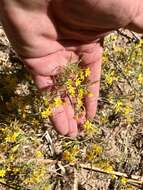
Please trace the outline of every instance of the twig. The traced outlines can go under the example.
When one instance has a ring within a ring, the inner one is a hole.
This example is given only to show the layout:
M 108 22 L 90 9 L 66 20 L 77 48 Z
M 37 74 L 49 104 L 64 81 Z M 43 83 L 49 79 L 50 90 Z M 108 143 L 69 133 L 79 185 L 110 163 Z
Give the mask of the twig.
M 121 177 L 123 177 L 127 178 L 129 183 L 136 183 L 142 185 L 143 185 L 143 176 L 141 176 L 133 175 L 129 176 L 125 173 L 114 171 L 107 171 L 97 167 L 92 166 L 88 164 L 79 164 L 79 168 L 80 167 L 84 169 L 91 170 L 93 171 L 102 173 L 107 174 L 113 175 Z M 73 167 L 73 164 L 72 165 Z
M 77 171 L 74 167 L 74 179 L 73 190 L 78 190 L 78 180 Z
M 132 37 L 128 36 L 127 34 L 122 32 L 121 30 L 117 30 L 118 34 L 119 34 L 124 37 L 128 39 L 129 40 L 133 40 L 133 38 L 138 41 L 140 40 L 140 37 L 134 32 L 130 31 L 130 34 L 132 34 Z
M 133 38 L 131 37 L 119 30 L 117 30 L 117 33 L 129 40 L 133 40 Z

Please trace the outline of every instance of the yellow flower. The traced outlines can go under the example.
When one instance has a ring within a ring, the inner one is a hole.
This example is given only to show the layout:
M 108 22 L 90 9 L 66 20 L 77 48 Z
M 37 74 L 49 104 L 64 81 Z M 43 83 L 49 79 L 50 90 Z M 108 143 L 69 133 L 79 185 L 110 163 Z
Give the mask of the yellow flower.
M 137 47 L 139 47 L 143 45 L 143 39 L 140 39 L 137 45 Z
M 97 132 L 96 131 L 96 130 L 93 125 L 88 119 L 84 124 L 83 127 L 87 133 L 88 132 L 90 134 Z
M 46 172 L 45 167 L 42 166 L 41 168 L 39 165 L 40 168 L 35 169 L 30 177 L 25 180 L 24 179 L 25 184 L 36 184 L 40 182 L 44 176 Z
M 75 82 L 76 87 L 80 86 L 80 85 L 82 81 L 78 78 L 77 78 Z
M 78 96 L 81 100 L 83 98 L 84 94 L 85 93 L 83 88 L 79 88 L 78 91 Z
M 51 115 L 52 111 L 52 110 L 49 106 L 47 109 L 41 112 L 41 114 L 42 118 L 46 118 Z
M 117 113 L 121 111 L 122 111 L 123 107 L 123 102 L 120 100 L 118 100 L 115 106 L 115 112 Z
M 127 75 L 130 75 L 132 72 L 132 68 L 130 64 L 129 64 L 127 65 L 126 65 L 124 69 L 124 73 Z
M 97 144 L 93 144 L 91 148 L 91 149 L 94 153 L 95 154 L 101 154 L 103 151 L 103 147 Z
M 88 154 L 87 152 L 86 159 L 89 161 L 93 161 L 93 160 L 95 156 L 93 153 L 94 152 L 89 152 Z
M 131 106 L 132 105 L 126 105 L 124 109 L 124 115 L 127 116 L 131 113 L 133 112 L 133 110 Z
M 114 172 L 113 167 L 109 162 L 110 161 L 104 160 L 102 160 L 100 161 L 99 162 L 95 164 L 95 166 L 100 168 L 107 172 L 108 173 L 113 174 L 114 176 L 113 170 Z
M 103 152 L 103 147 L 101 147 L 101 146 L 97 144 L 93 144 L 90 148 L 91 149 L 88 149 L 86 154 L 88 155 L 86 156 L 89 161 L 90 159 L 90 161 L 94 159 L 95 157 Z
M 126 116 L 126 120 L 128 124 L 130 124 L 134 122 L 134 118 L 130 116 Z
M 118 53 L 124 52 L 124 49 L 122 48 L 123 47 L 113 46 L 113 50 L 116 52 L 120 52 Z
M 40 151 L 36 151 L 35 154 L 36 158 L 40 158 L 43 157 L 43 153 Z
M 0 169 L 0 177 L 4 178 L 3 177 L 5 176 L 6 172 L 6 170 L 2 169 Z
M 16 154 L 11 154 L 9 157 L 10 162 L 11 161 L 14 161 L 16 158 Z
M 104 168 L 105 171 L 110 173 L 110 172 L 114 171 L 112 166 L 110 165 Z
M 79 147 L 76 145 L 74 145 L 71 149 L 70 151 L 72 155 L 76 155 L 79 151 Z
M 44 187 L 44 189 L 42 190 L 50 190 L 49 184 L 48 186 Z
M 75 89 L 72 84 L 73 84 L 72 80 L 70 79 L 68 79 L 67 83 L 66 81 L 67 89 L 68 91 L 71 96 L 75 96 Z
M 90 70 L 88 67 L 85 71 L 85 77 L 86 77 L 90 76 L 91 71 Z
M 75 96 L 75 88 L 73 86 L 69 86 L 68 89 L 68 91 L 71 96 Z
M 108 37 L 110 37 L 110 39 L 114 41 L 118 39 L 118 36 L 114 34 L 112 34 Z
M 123 177 L 122 176 L 120 180 L 121 184 L 125 185 L 126 183 L 127 185 L 128 179 L 124 177 Z
M 109 57 L 108 52 L 105 52 L 105 50 L 102 57 L 103 63 L 108 63 L 109 61 L 108 55 Z
M 71 155 L 73 154 L 68 151 L 64 151 L 63 155 L 63 159 L 68 162 L 74 163 L 76 160 L 75 156 L 73 155 Z
M 6 142 L 15 142 L 20 133 L 19 132 L 15 132 L 11 135 L 8 135 L 5 139 Z
M 71 79 L 68 79 L 68 81 L 66 83 L 67 86 L 72 86 L 73 83 Z
M 69 150 L 64 151 L 63 155 L 63 159 L 68 162 L 74 163 L 78 160 L 77 159 L 76 157 L 79 151 L 79 147 L 76 145 L 75 145 Z
M 140 59 L 139 63 L 142 67 L 143 65 L 143 61 L 141 60 Z
M 48 106 L 49 105 L 49 101 L 47 97 L 43 97 L 43 102 L 45 106 Z
M 63 103 L 63 102 L 60 97 L 56 97 L 55 99 L 54 97 L 54 106 L 57 107 L 62 105 Z
M 139 73 L 141 74 L 139 74 L 137 79 L 140 84 L 143 84 L 143 74 Z
M 105 74 L 105 83 L 109 85 L 113 85 L 112 84 L 115 79 L 115 77 L 117 80 L 117 76 L 116 78 L 115 75 L 115 72 L 113 71 L 110 72 Z

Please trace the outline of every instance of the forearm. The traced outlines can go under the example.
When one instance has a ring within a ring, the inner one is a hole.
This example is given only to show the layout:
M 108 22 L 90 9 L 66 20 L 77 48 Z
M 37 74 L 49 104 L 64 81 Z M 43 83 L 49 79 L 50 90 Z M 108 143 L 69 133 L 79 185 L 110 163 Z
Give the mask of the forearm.
M 57 34 L 54 26 L 50 18 L 48 8 L 48 2 L 50 1 L 40 0 L 42 1 L 36 0 L 31 0 L 33 1 L 25 0 L 0 0 L 0 17 L 6 33 L 11 43 L 18 54 L 23 56 L 26 57 L 33 57 L 44 56 L 53 51 L 51 44 L 49 41 L 52 39 L 57 38 Z

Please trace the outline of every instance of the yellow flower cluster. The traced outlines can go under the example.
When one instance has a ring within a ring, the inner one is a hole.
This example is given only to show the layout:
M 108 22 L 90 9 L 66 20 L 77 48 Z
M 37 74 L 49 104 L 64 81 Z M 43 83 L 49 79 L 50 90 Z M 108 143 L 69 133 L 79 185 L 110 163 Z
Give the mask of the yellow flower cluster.
M 21 134 L 19 132 L 15 132 L 11 134 L 10 133 L 7 137 L 6 135 L 5 141 L 8 142 L 16 142 L 17 137 Z
M 41 115 L 43 119 L 49 117 L 51 115 L 52 111 L 51 107 L 49 107 L 47 108 L 41 112 Z
M 6 170 L 4 169 L 0 169 L 0 178 L 3 178 L 5 176 L 6 172 Z
M 41 112 L 41 116 L 44 120 L 44 118 L 49 118 L 47 117 L 51 116 L 53 109 L 62 105 L 63 103 L 63 102 L 60 97 L 56 97 L 52 100 L 54 101 L 50 103 L 49 101 L 49 105 L 46 105 L 46 108 L 42 111 Z
M 54 107 L 58 107 L 62 105 L 63 103 L 63 102 L 60 97 L 58 97 L 54 98 L 53 108 Z
M 91 73 L 90 69 L 88 68 L 86 69 L 85 70 L 85 77 L 89 77 Z
M 76 96 L 75 95 L 75 87 L 73 85 L 73 81 L 70 79 L 69 78 L 66 84 L 67 86 L 67 90 L 72 97 Z
M 81 98 L 82 100 L 84 93 L 85 95 L 85 91 L 83 87 L 83 84 L 85 84 L 85 79 L 90 76 L 90 69 L 88 68 L 84 70 L 79 69 L 79 72 L 78 70 L 75 76 L 75 79 L 74 80 L 70 79 L 68 79 L 66 83 L 67 91 L 69 92 L 69 96 L 70 94 L 73 98 L 75 95 L 75 94 L 79 97 L 77 98 Z
M 121 100 L 117 100 L 116 105 L 115 103 L 115 107 L 114 110 L 115 108 L 115 113 L 118 113 L 122 111 L 123 107 L 123 102 Z
M 143 74 L 141 73 L 140 72 L 137 79 L 139 83 L 139 84 L 143 85 Z
M 28 184 L 31 185 L 36 184 L 40 182 L 44 176 L 46 172 L 45 166 L 44 165 L 42 166 L 43 165 L 39 166 L 40 167 L 34 170 L 33 171 L 29 178 L 26 178 L 24 182 L 24 183 L 28 185 Z
M 37 150 L 35 153 L 36 158 L 42 158 L 43 157 L 43 153 L 41 151 Z
M 124 177 L 121 177 L 120 182 L 122 185 L 126 185 L 128 181 L 128 179 Z
M 113 170 L 114 171 L 113 167 L 108 160 L 102 160 L 94 164 L 95 166 L 100 168 L 107 172 L 108 173 L 112 174 Z
M 107 73 L 105 73 L 105 84 L 110 85 L 111 85 L 114 83 L 112 82 L 118 80 L 118 78 L 115 73 L 115 71 L 110 71 Z
M 87 134 L 92 135 L 96 132 L 96 129 L 92 123 L 88 120 L 84 123 L 83 127 L 84 129 L 87 133 Z
M 143 45 L 143 39 L 140 39 L 137 45 L 137 47 L 142 47 Z
M 79 152 L 79 147 L 76 145 L 73 146 L 73 147 L 68 150 L 65 150 L 63 154 L 63 160 L 64 160 L 70 163 L 76 163 L 78 160 L 77 156 Z
M 103 147 L 97 144 L 92 144 L 90 148 L 88 150 L 87 148 L 86 156 L 87 160 L 92 161 L 99 155 L 103 152 Z
M 55 89 L 59 89 L 57 91 L 59 94 L 58 98 L 54 96 L 56 95 L 54 91 L 49 95 L 49 97 L 42 99 L 44 100 L 44 104 L 45 106 L 40 113 L 42 118 L 46 118 L 52 115 L 53 109 L 63 104 L 64 103 L 62 99 L 60 98 L 63 97 L 68 96 L 71 100 L 72 102 L 74 99 L 75 111 L 75 117 L 77 117 L 84 111 L 85 111 L 84 105 L 84 101 L 83 100 L 85 95 L 92 96 L 94 95 L 92 93 L 88 91 L 88 86 L 87 84 L 88 80 L 87 80 L 90 75 L 91 72 L 89 68 L 83 69 L 82 69 L 76 64 L 71 64 L 71 65 L 66 67 L 62 74 L 61 74 L 55 79 L 56 81 L 56 85 Z M 49 98 L 49 102 L 48 100 Z

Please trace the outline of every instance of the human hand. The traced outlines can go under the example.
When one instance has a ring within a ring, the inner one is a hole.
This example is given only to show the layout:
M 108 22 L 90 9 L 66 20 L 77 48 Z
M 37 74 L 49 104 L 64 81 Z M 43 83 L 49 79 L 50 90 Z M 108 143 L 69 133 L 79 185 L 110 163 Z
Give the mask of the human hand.
M 5 30 L 13 46 L 22 59 L 29 71 L 30 71 L 37 86 L 41 91 L 50 89 L 53 84 L 52 76 L 57 75 L 61 68 L 67 65 L 70 60 L 74 62 L 80 58 L 82 58 L 81 68 L 89 67 L 91 72 L 89 79 L 90 84 L 91 82 L 98 81 L 90 86 L 89 90 L 94 95 L 91 97 L 85 97 L 86 116 L 83 120 L 91 118 L 92 120 L 95 115 L 97 106 L 97 101 L 99 94 L 99 88 L 101 68 L 102 46 L 103 37 L 108 31 L 119 27 L 128 23 L 129 17 L 121 17 L 121 15 L 116 15 L 115 11 L 111 11 L 113 15 L 109 14 L 109 10 L 105 7 L 102 9 L 103 2 L 96 7 L 96 1 L 83 0 L 81 8 L 80 1 L 70 1 L 67 2 L 60 0 L 47 1 L 43 0 L 39 1 L 35 0 L 30 1 L 26 0 L 1 0 L 0 4 L 1 6 L 0 13 Z M 74 137 L 78 134 L 78 124 L 74 117 L 74 110 L 67 96 L 65 98 L 65 104 L 60 106 L 54 110 L 51 118 L 57 131 L 62 134 Z M 98 14 L 94 13 L 98 10 Z M 88 13 L 85 15 L 85 10 Z

